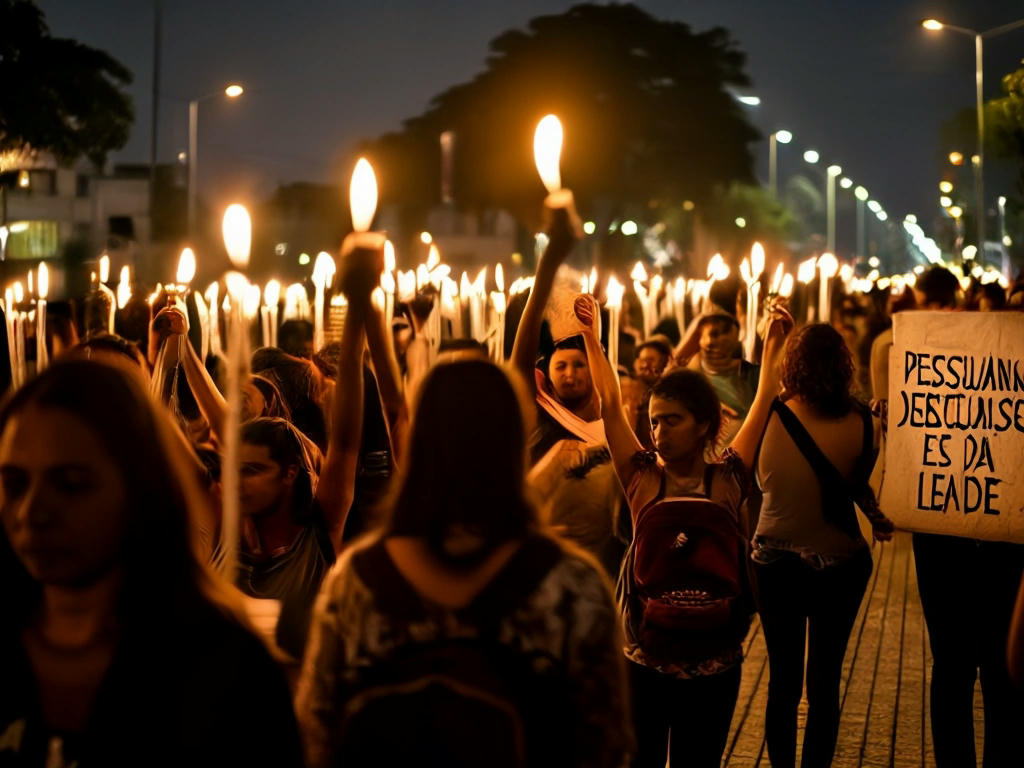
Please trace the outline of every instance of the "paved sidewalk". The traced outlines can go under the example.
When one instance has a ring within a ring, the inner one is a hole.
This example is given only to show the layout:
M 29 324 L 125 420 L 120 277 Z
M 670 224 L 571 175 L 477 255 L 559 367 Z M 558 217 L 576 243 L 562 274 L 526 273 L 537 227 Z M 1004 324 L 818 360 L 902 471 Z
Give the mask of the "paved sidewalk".
M 934 765 L 928 716 L 927 682 L 930 678 L 931 656 L 917 589 L 910 533 L 898 533 L 892 542 L 874 549 L 875 567 L 850 640 L 842 675 L 840 732 L 833 768 L 917 768 Z M 737 706 L 723 763 L 728 768 L 768 768 L 769 762 L 764 741 L 764 717 L 769 669 L 761 625 L 755 621 L 747 640 L 747 654 Z M 807 704 L 802 700 L 798 718 L 798 745 L 802 738 Z M 976 693 L 976 732 L 981 754 L 980 693 Z

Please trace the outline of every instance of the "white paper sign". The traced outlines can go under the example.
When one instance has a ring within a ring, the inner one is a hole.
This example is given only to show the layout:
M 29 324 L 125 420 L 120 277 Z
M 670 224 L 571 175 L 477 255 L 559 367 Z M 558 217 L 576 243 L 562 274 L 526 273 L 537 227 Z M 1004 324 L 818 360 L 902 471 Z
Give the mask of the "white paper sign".
M 913 312 L 897 313 L 894 317 L 894 341 L 889 361 L 889 405 L 885 471 L 880 498 L 881 508 L 900 528 L 981 539 L 1024 543 L 1024 314 L 1013 312 Z

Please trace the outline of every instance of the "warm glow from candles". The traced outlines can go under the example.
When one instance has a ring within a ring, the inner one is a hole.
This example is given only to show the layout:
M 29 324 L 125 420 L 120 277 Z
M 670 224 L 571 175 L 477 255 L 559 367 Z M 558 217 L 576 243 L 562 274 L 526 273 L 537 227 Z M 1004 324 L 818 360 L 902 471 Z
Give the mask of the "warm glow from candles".
M 331 283 L 336 271 L 335 260 L 326 252 L 322 251 L 317 255 L 312 276 L 312 282 L 318 289 L 322 289 Z
M 773 277 L 771 284 L 770 293 L 775 294 L 779 293 L 785 273 L 784 265 L 781 261 L 778 265 Z
M 132 295 L 131 291 L 130 270 L 129 265 L 125 265 L 121 268 L 116 295 L 118 309 L 122 309 L 126 306 Z
M 360 157 L 356 164 L 351 177 L 349 192 L 350 206 L 353 228 L 357 232 L 365 232 L 369 230 L 376 210 L 378 199 L 378 190 L 375 175 L 372 167 L 367 159 Z
M 274 307 L 279 303 L 281 288 L 280 282 L 273 278 L 266 285 L 263 293 L 264 297 L 264 304 L 269 307 Z
M 249 263 L 251 243 L 251 222 L 248 212 L 245 207 L 239 204 L 232 204 L 226 210 L 223 218 L 222 229 L 225 246 L 232 264 L 237 269 L 246 269 Z
M 99 258 L 99 281 L 106 284 L 109 280 L 110 264 L 110 259 L 108 255 L 104 254 Z
M 394 294 L 396 289 L 396 284 L 392 272 L 386 270 L 381 276 L 380 286 L 385 293 Z
M 176 274 L 176 282 L 181 285 L 187 285 L 191 282 L 195 275 L 196 269 L 196 261 L 194 253 L 191 248 L 186 247 L 181 251 Z
M 430 246 L 429 252 L 426 264 L 426 268 L 428 272 L 433 271 L 440 263 L 440 254 L 436 244 L 432 243 Z
M 415 272 L 416 280 L 416 284 L 417 290 L 430 283 L 430 274 L 425 264 L 419 264 Z
M 209 285 L 204 293 L 205 298 L 207 303 L 211 308 L 215 308 L 217 305 L 217 300 L 219 292 L 219 282 L 214 282 Z
M 147 299 L 147 303 L 152 306 L 159 296 L 163 288 L 161 284 L 157 283 L 155 288 L 153 292 L 149 295 Z
M 809 283 L 815 278 L 816 268 L 816 262 L 813 257 L 798 264 L 797 281 L 805 285 Z
M 751 252 L 751 275 L 754 280 L 758 279 L 763 272 L 765 267 L 765 252 L 763 247 L 759 242 L 755 242 L 752 247 Z
M 629 275 L 633 281 L 645 282 L 648 278 L 648 274 L 642 262 L 638 261 Z
M 830 279 L 835 276 L 839 265 L 835 256 L 831 253 L 825 252 L 819 257 L 817 265 L 820 272 L 823 278 Z
M 787 272 L 783 277 L 778 291 L 779 295 L 787 298 L 791 297 L 794 286 L 794 282 L 793 275 Z
M 487 268 L 485 265 L 478 274 L 472 285 L 472 291 L 480 296 L 486 296 L 486 278 Z
M 618 281 L 614 275 L 611 275 L 608 280 L 605 291 L 607 299 L 606 303 L 609 308 L 617 309 L 621 307 L 623 295 L 626 288 Z
M 593 267 L 590 272 L 589 279 L 589 293 L 596 293 L 598 289 L 598 272 L 596 267 Z
M 389 273 L 392 272 L 396 269 L 396 256 L 394 246 L 390 240 L 385 242 L 384 249 L 384 270 Z
M 745 257 L 741 260 L 740 269 L 740 274 L 745 283 L 749 284 L 753 282 L 753 277 L 751 273 L 749 258 Z
M 261 290 L 259 284 L 250 284 L 245 287 L 243 306 L 243 311 L 246 318 L 251 320 L 257 316 L 260 306 Z
M 559 165 L 563 139 L 563 132 L 561 123 L 555 115 L 547 115 L 539 122 L 535 131 L 534 142 L 534 157 L 537 170 L 546 189 L 551 193 L 558 191 L 561 187 L 561 181 Z
M 398 272 L 398 301 L 405 302 L 412 300 L 415 296 L 416 290 L 416 273 L 411 270 Z
M 503 292 L 505 291 L 505 285 L 503 265 L 497 264 L 495 268 L 495 283 L 498 291 Z
M 724 280 L 730 275 L 730 269 L 720 253 L 715 253 L 709 261 L 707 272 L 708 279 L 716 280 Z
M 48 275 L 48 269 L 44 261 L 38 265 L 38 273 L 37 286 L 39 298 L 45 300 L 47 297 L 49 284 Z
M 21 303 L 24 299 L 24 288 L 21 281 L 16 281 L 13 286 L 13 290 L 14 298 L 16 303 Z

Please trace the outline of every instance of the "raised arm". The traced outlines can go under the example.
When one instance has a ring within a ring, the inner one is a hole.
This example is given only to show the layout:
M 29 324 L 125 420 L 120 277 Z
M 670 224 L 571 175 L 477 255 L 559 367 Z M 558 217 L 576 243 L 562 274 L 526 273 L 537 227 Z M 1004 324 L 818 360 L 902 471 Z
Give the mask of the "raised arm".
M 570 252 L 578 236 L 579 226 L 578 217 L 573 209 L 549 209 L 550 221 L 547 228 L 548 244 L 538 263 L 534 284 L 524 309 L 516 334 L 511 357 L 512 366 L 520 373 L 532 392 L 535 387 L 534 370 L 539 344 L 541 327 L 544 313 L 558 269 Z
M 748 469 L 752 469 L 758 446 L 770 413 L 772 401 L 780 392 L 780 381 L 778 366 L 781 360 L 786 335 L 793 326 L 793 320 L 788 311 L 780 303 L 770 308 L 765 325 L 765 340 L 757 392 L 744 422 L 731 445 Z
M 356 247 L 345 250 L 342 256 L 341 290 L 349 300 L 337 367 L 338 371 L 331 409 L 331 420 L 327 451 L 316 490 L 316 497 L 325 515 L 329 534 L 336 551 L 340 551 L 345 520 L 354 496 L 355 478 L 361 444 L 364 399 L 362 362 L 366 324 L 372 312 L 370 296 L 383 268 L 383 238 L 379 250 Z
M 625 416 L 617 374 L 613 370 L 600 345 L 600 311 L 595 299 L 589 295 L 582 295 L 575 300 L 574 312 L 585 328 L 583 335 L 591 375 L 601 401 L 601 411 L 606 437 L 617 475 L 624 488 L 628 486 L 633 470 L 633 455 L 643 448 Z
M 405 398 L 401 376 L 393 345 L 392 335 L 389 329 L 384 326 L 384 315 L 372 304 L 366 326 L 366 334 L 372 362 L 389 430 L 392 454 L 397 460 L 404 445 L 404 439 L 409 423 L 409 408 Z

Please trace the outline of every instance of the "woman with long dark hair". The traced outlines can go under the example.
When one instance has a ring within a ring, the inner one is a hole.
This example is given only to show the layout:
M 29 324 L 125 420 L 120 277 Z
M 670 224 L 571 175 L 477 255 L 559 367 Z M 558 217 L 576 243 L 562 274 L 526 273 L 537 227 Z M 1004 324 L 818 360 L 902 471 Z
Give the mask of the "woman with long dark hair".
M 205 502 L 165 413 L 158 411 L 135 378 L 115 367 L 92 361 L 59 362 L 16 392 L 0 411 L 0 518 L 0 578 L 6 599 L 0 622 L 0 749 L 14 751 L 16 765 L 176 765 L 193 764 L 298 765 L 301 755 L 286 682 L 267 650 L 250 631 L 228 589 L 197 554 L 201 532 L 212 530 Z
M 591 558 L 566 546 L 544 530 L 525 489 L 526 430 L 522 392 L 502 369 L 484 360 L 465 360 L 436 365 L 420 386 L 404 462 L 381 528 L 346 549 L 326 580 L 315 611 L 298 698 L 311 765 L 378 764 L 512 765 L 621 765 L 629 745 L 617 617 L 609 587 Z M 379 278 L 380 265 L 363 268 L 347 259 L 341 286 L 350 299 L 341 352 L 362 348 L 362 326 L 370 315 L 370 292 Z M 351 399 L 353 394 L 340 379 L 336 398 Z
M 765 496 L 755 536 L 753 554 L 760 614 L 769 656 L 770 672 L 766 722 L 767 745 L 772 765 L 778 768 L 795 765 L 797 712 L 803 686 L 805 651 L 808 709 L 801 764 L 805 768 L 830 765 L 839 725 L 839 683 L 846 645 L 872 570 L 872 555 L 859 527 L 853 505 L 855 501 L 871 522 L 876 541 L 891 539 L 892 523 L 880 512 L 867 480 L 874 461 L 873 432 L 870 412 L 849 393 L 855 366 L 842 336 L 827 324 L 800 327 L 788 340 L 781 367 L 782 396 L 774 402 L 761 444 L 756 473 Z

